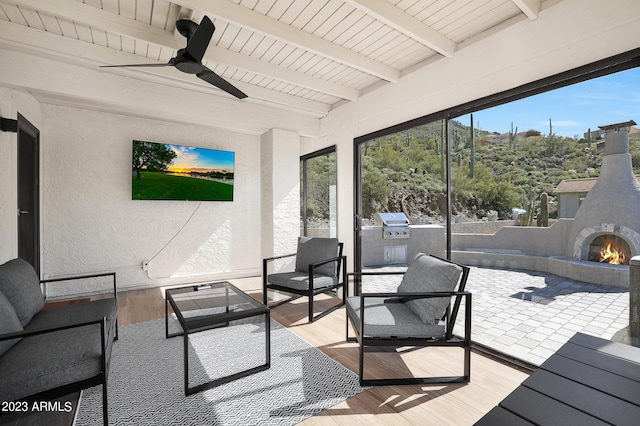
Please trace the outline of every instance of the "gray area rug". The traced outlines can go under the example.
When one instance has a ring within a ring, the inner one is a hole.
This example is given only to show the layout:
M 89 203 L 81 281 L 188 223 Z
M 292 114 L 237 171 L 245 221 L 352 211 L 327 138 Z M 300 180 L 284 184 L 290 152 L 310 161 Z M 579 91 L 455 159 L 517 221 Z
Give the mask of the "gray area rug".
M 184 396 L 183 337 L 165 338 L 164 320 L 155 320 L 121 327 L 119 340 L 114 343 L 108 389 L 109 407 L 109 423 L 113 425 L 290 425 L 298 423 L 367 389 L 360 386 L 356 375 L 273 320 L 271 326 L 271 368 L 266 370 L 187 397 Z M 236 321 L 233 326 L 197 333 L 190 337 L 189 352 L 190 386 L 265 363 L 264 319 Z M 102 391 L 100 386 L 83 391 L 75 425 L 102 425 Z M 175 329 L 177 322 L 169 330 Z

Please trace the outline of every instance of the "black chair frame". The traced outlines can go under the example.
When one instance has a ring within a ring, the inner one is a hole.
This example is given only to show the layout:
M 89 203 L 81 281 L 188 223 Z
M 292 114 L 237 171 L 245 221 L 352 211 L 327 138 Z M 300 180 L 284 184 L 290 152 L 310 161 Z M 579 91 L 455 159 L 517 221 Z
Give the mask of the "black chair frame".
M 300 290 L 274 284 L 268 282 L 268 263 L 277 260 L 296 256 L 296 253 L 277 256 L 263 259 L 263 304 L 270 308 L 274 308 L 305 296 L 309 299 L 308 308 L 308 314 L 309 322 L 313 322 L 344 306 L 345 302 L 345 287 L 347 282 L 346 261 L 346 256 L 342 256 L 343 247 L 343 243 L 339 243 L 339 252 L 337 257 L 328 259 L 309 265 L 309 289 Z M 336 285 L 313 289 L 314 269 L 331 262 L 337 262 L 337 269 L 338 281 Z M 331 292 L 335 292 L 335 297 L 339 297 L 338 292 L 338 288 L 342 288 L 342 298 L 340 303 L 329 308 L 314 316 L 314 297 L 320 294 L 326 294 Z M 268 289 L 289 293 L 294 295 L 278 302 L 268 305 L 267 294 Z
M 347 309 L 346 316 L 346 341 L 359 343 L 359 366 L 358 371 L 360 386 L 400 385 L 447 383 L 465 383 L 470 381 L 471 329 L 471 293 L 464 290 L 469 272 L 469 267 L 459 265 L 462 269 L 462 273 L 458 287 L 458 291 L 447 292 L 401 293 L 362 293 L 361 288 L 361 276 L 398 275 L 403 275 L 405 272 L 365 272 L 349 273 L 350 276 L 354 276 L 354 295 L 360 297 L 360 318 L 352 318 Z M 448 297 L 454 299 L 453 308 L 449 305 L 442 319 L 445 324 L 445 333 L 442 338 L 406 337 L 401 338 L 392 336 L 388 337 L 367 337 L 365 327 L 365 298 L 390 298 L 405 301 L 415 299 L 432 298 L 436 297 Z M 364 350 L 370 351 L 381 350 L 376 348 L 385 347 L 406 347 L 459 347 L 464 349 L 463 374 L 459 376 L 419 377 L 404 378 L 364 379 Z M 463 337 L 453 335 L 453 329 L 463 297 L 465 301 L 465 324 Z M 349 337 L 349 328 L 350 322 L 355 333 L 355 337 Z M 355 321 L 360 321 L 357 328 Z

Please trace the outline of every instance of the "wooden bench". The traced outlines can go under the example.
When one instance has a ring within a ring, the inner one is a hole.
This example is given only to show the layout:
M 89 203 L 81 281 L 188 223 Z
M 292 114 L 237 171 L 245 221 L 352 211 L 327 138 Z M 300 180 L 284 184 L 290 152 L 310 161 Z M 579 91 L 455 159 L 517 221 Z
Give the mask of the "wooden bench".
M 480 426 L 551 425 L 640 425 L 640 348 L 614 342 L 580 333 L 577 333 L 517 388 L 475 424 Z

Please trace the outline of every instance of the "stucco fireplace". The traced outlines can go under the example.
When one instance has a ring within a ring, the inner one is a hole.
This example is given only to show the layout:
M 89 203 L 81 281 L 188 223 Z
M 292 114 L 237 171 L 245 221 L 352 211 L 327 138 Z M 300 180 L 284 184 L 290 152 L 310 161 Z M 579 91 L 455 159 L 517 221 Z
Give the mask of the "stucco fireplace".
M 568 257 L 578 260 L 615 264 L 628 265 L 630 258 L 640 254 L 640 186 L 633 172 L 631 157 L 629 153 L 629 128 L 637 123 L 631 121 L 600 126 L 605 134 L 605 154 L 602 161 L 601 173 L 599 178 L 582 203 L 576 214 L 569 238 L 569 250 Z

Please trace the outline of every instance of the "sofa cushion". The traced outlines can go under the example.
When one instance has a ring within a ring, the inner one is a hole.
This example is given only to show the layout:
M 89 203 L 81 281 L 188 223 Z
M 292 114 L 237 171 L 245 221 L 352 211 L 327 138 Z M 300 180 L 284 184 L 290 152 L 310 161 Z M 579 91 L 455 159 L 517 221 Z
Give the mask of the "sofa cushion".
M 311 264 L 337 257 L 339 244 L 337 238 L 319 238 L 299 237 L 296 258 L 296 266 L 295 270 L 298 272 L 308 272 L 309 268 L 309 264 Z M 337 271 L 337 262 L 331 262 L 313 269 L 315 273 L 329 276 L 336 275 Z
M 18 258 L 9 261 L 0 266 L 0 289 L 14 308 L 22 326 L 28 324 L 32 317 L 41 310 L 44 304 L 44 296 L 41 290 L 39 278 L 31 265 L 22 259 Z
M 91 325 L 41 334 L 24 338 L 0 359 L 0 400 L 10 401 L 36 394 L 43 391 L 95 377 L 102 372 L 101 341 L 100 323 Z M 106 361 L 109 363 L 113 339 L 115 335 L 115 323 L 117 308 L 115 299 L 109 298 L 94 301 L 62 306 L 43 310 L 33 317 L 32 321 L 25 327 L 25 332 L 91 321 L 104 317 L 109 318 L 106 339 Z
M 22 324 L 21 324 L 13 307 L 1 291 L 0 293 L 0 335 L 6 334 L 14 332 L 18 332 L 23 330 Z M 0 356 L 1 356 L 14 345 L 19 342 L 19 338 L 8 340 L 0 341 Z
M 25 337 L 9 351 L 0 358 L 0 374 L 3 378 L 0 382 L 0 401 L 10 401 L 36 394 L 48 390 L 97 376 L 102 371 L 100 325 L 93 325 L 78 328 Z
M 398 293 L 428 292 L 450 292 L 454 291 L 462 273 L 462 268 L 455 264 L 421 253 L 410 263 L 397 290 Z M 451 299 L 450 297 L 440 297 L 438 298 L 430 298 L 410 300 L 406 302 L 410 309 L 424 322 L 428 324 L 435 324 L 442 318 Z

